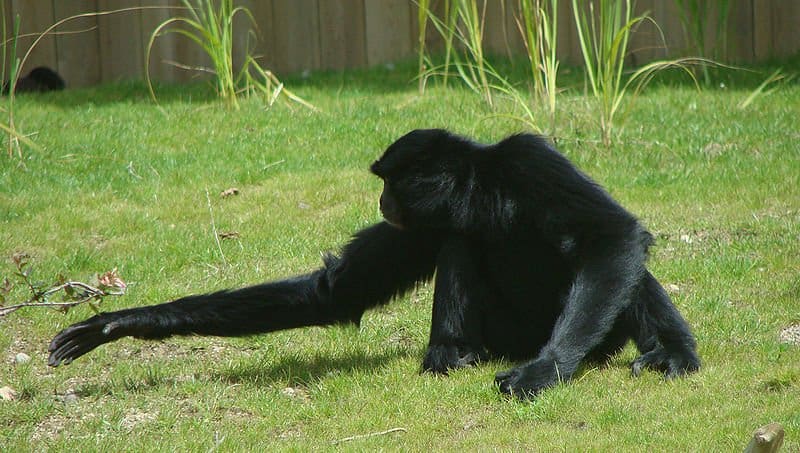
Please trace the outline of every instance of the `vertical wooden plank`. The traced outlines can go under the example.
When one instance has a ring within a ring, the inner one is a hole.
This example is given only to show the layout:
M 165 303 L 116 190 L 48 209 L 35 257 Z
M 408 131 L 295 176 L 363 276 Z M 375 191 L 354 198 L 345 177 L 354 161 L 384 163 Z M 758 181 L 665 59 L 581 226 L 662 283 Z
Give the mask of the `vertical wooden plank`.
M 444 38 L 439 32 L 429 18 L 426 28 L 425 45 L 429 52 L 435 52 L 444 50 Z M 445 12 L 445 0 L 431 0 L 429 8 L 438 20 L 442 21 L 446 21 Z M 412 27 L 412 36 L 414 40 L 414 50 L 417 50 L 418 34 L 418 26 Z M 417 23 L 417 6 L 413 5 L 410 13 L 412 22 Z
M 752 0 L 732 0 L 730 16 L 728 26 L 726 32 L 728 36 L 728 46 L 727 53 L 731 62 L 753 62 L 755 59 L 754 47 L 753 8 Z
M 479 15 L 483 15 L 484 34 L 483 39 L 483 46 L 486 53 L 493 54 L 510 55 L 510 45 L 508 40 L 509 32 L 507 28 L 506 16 L 510 13 L 507 0 L 476 0 Z
M 14 19 L 18 14 L 20 18 L 20 34 L 36 34 L 36 36 L 18 39 L 17 57 L 22 59 L 38 35 L 52 25 L 55 21 L 52 1 L 40 1 L 34 6 L 30 0 L 14 0 L 5 3 L 7 16 L 6 20 L 8 37 L 13 36 L 13 29 Z M 56 37 L 51 34 L 43 38 L 31 52 L 29 57 L 21 71 L 22 76 L 37 66 L 46 66 L 54 70 L 58 70 L 58 62 L 56 52 Z
M 628 54 L 627 58 L 633 66 L 640 66 L 650 61 L 654 60 L 657 54 L 656 47 L 661 47 L 658 29 L 651 21 L 643 21 L 633 28 L 628 43 Z M 634 10 L 631 17 L 635 17 L 647 13 L 656 21 L 655 0 L 640 0 L 635 3 Z
M 753 12 L 754 56 L 757 61 L 766 59 L 772 57 L 772 11 L 775 6 L 772 0 L 754 0 L 753 5 Z M 781 4 L 780 0 L 776 3 Z
M 705 2 L 705 8 L 700 11 L 706 16 L 702 19 L 705 21 L 705 26 L 703 30 L 703 55 L 713 60 L 718 52 L 716 48 L 716 31 L 718 20 L 718 9 L 717 2 Z
M 484 19 L 484 49 L 490 53 L 510 57 L 523 55 L 525 51 L 525 46 L 516 21 L 521 18 L 517 0 L 487 0 L 478 2 L 479 14 L 484 14 L 484 3 L 486 6 Z
M 654 11 L 656 22 L 660 25 L 662 33 L 655 35 L 655 45 L 657 49 L 655 53 L 656 58 L 665 58 L 687 56 L 687 45 L 682 23 L 680 19 L 680 13 L 679 8 L 674 1 L 661 1 L 655 0 Z
M 2 38 L 4 42 L 13 36 L 13 0 L 1 0 L 3 9 L 3 25 L 5 32 Z M 4 48 L 5 52 L 5 60 L 0 62 L 2 69 L 0 72 L 0 82 L 5 83 L 9 79 L 11 59 L 10 52 L 12 43 L 10 41 L 6 43 Z
M 722 28 L 726 28 L 724 23 L 719 22 L 727 20 L 729 24 L 731 20 L 731 11 L 729 10 L 725 19 L 720 17 L 721 11 L 719 2 L 708 2 L 706 9 L 706 24 L 704 36 L 704 42 L 705 46 L 704 51 L 706 56 L 718 61 L 726 61 L 728 57 L 727 49 L 728 51 L 727 35 L 718 35 L 718 30 L 724 34 L 726 30 L 719 30 Z
M 800 10 L 800 2 L 796 1 L 785 1 L 773 2 L 772 7 L 772 37 L 773 51 L 772 56 L 782 58 L 791 56 L 800 51 Z
M 97 21 L 99 37 L 99 47 L 100 81 L 107 82 L 122 79 L 142 79 L 144 63 L 141 24 L 141 11 L 130 11 L 98 16 Z M 98 0 L 98 11 L 105 12 L 124 8 L 121 2 L 113 0 Z M 138 6 L 138 2 L 124 2 L 129 7 Z
M 100 81 L 100 72 L 98 56 L 99 41 L 97 27 L 97 17 L 91 16 L 70 20 L 57 30 L 69 33 L 57 35 L 56 40 L 56 52 L 58 60 L 58 71 L 71 87 L 81 87 L 95 85 Z M 59 20 L 84 13 L 97 11 L 97 0 L 87 0 L 82 2 L 58 1 L 53 2 L 55 19 Z
M 149 75 L 152 80 L 169 82 L 177 80 L 178 69 L 171 65 L 164 63 L 164 61 L 173 61 L 177 59 L 175 33 L 161 35 L 155 41 L 151 51 L 149 65 Z M 170 8 L 177 5 L 176 0 L 142 0 L 140 5 L 150 7 L 142 10 L 140 16 L 143 59 L 147 52 L 147 47 L 153 33 L 160 24 L 171 17 L 182 14 L 179 10 L 174 10 Z
M 11 68 L 11 57 L 12 41 L 5 42 L 7 41 L 13 37 L 14 12 L 13 4 L 13 0 L 2 0 L 3 14 L 3 26 L 5 31 L 2 38 L 5 43 L 4 51 L 4 60 L 0 61 L 0 65 L 2 65 L 2 71 L 0 71 L 0 82 L 5 83 L 9 77 Z
M 409 16 L 409 34 L 412 40 L 412 49 L 415 54 L 417 54 L 419 49 L 419 18 L 418 20 L 419 7 L 417 1 L 410 0 L 409 5 L 410 9 Z M 321 22 L 322 20 L 322 7 L 321 9 Z M 326 1 L 321 2 L 321 7 L 325 2 Z M 324 42 L 324 33 L 322 39 Z M 427 34 L 427 28 L 426 30 L 426 36 Z
M 568 12 L 572 25 L 569 29 L 570 34 L 568 56 L 567 63 L 577 65 L 583 66 L 584 60 L 577 31 L 577 25 L 575 21 L 574 12 L 571 3 L 565 8 Z M 588 5 L 585 3 L 581 6 L 581 2 L 577 2 L 579 7 L 583 7 L 586 14 L 588 15 L 589 11 Z M 558 6 L 563 7 L 563 3 Z
M 736 1 L 732 0 L 729 4 L 728 12 L 723 11 L 720 2 L 712 2 L 708 9 L 709 18 L 707 35 L 711 35 L 707 39 L 707 44 L 711 47 L 707 54 L 712 58 L 720 62 L 730 61 L 730 56 L 729 52 L 730 44 L 730 36 L 728 32 L 730 25 L 736 19 L 733 15 Z
M 520 30 L 520 26 L 524 27 L 519 1 L 515 0 L 511 0 L 495 1 L 489 0 L 489 6 L 486 12 L 486 21 L 487 37 L 493 42 L 489 48 L 492 52 L 510 57 L 521 56 L 526 54 L 525 41 Z M 543 3 L 549 4 L 548 0 Z
M 425 45 L 428 53 L 443 51 L 444 47 L 444 38 L 436 28 L 430 18 L 427 21 L 425 39 Z M 418 51 L 418 35 L 419 31 L 418 16 L 418 4 L 412 0 L 409 17 L 412 25 L 410 34 L 413 40 L 412 45 L 413 52 Z M 430 0 L 429 10 L 434 14 L 437 19 L 443 22 L 446 20 L 445 13 L 445 0 Z M 365 0 L 366 3 L 372 0 Z
M 207 80 L 214 76 L 208 71 L 214 71 L 215 69 L 210 58 L 200 45 L 184 35 L 178 34 L 174 34 L 174 40 L 175 58 L 171 61 L 166 61 L 166 64 L 171 65 L 177 68 L 174 80 L 178 82 L 186 82 L 202 80 Z M 176 10 L 171 11 L 172 17 L 176 16 L 191 17 L 191 11 Z M 176 27 L 185 29 L 188 28 L 181 24 L 177 24 Z M 179 0 L 173 6 L 184 6 Z
M 559 1 L 557 15 L 558 24 L 557 37 L 557 56 L 560 60 L 574 64 L 582 62 L 582 55 L 578 46 L 578 54 L 573 54 L 572 49 L 574 49 L 573 42 L 573 37 L 575 34 L 575 22 L 572 11 L 571 5 L 569 1 Z
M 330 69 L 342 69 L 365 66 L 367 61 L 365 33 L 364 0 L 324 0 L 319 2 L 320 46 L 320 67 Z M 416 6 L 411 20 L 416 23 Z
M 234 23 L 234 41 L 233 56 L 234 68 L 240 69 L 244 62 L 245 52 L 249 50 L 251 54 L 264 69 L 271 69 L 272 49 L 272 2 L 268 0 L 240 0 L 235 4 L 247 8 L 253 16 L 253 20 L 241 13 L 236 16 Z
M 660 2 L 655 0 L 652 5 L 648 10 L 651 18 L 655 21 L 658 27 L 653 26 L 652 34 L 651 36 L 649 61 L 666 58 L 669 47 L 666 37 L 670 34 L 669 23 L 670 19 L 678 20 L 676 17 L 670 17 L 667 13 L 666 9 L 668 5 L 675 3 L 671 1 L 664 1 Z
M 384 0 L 380 1 L 368 0 L 365 4 L 366 42 L 367 64 L 372 65 L 392 61 L 410 56 L 413 51 L 412 42 L 417 38 L 410 36 L 409 22 L 411 10 L 408 0 Z
M 194 68 L 210 68 L 210 60 L 201 48 L 190 39 L 178 33 L 172 32 L 165 33 L 165 30 L 187 29 L 180 23 L 173 23 L 161 31 L 152 48 L 150 59 L 150 79 L 171 82 L 179 82 L 211 77 L 208 73 Z M 154 31 L 163 23 L 171 18 L 184 17 L 190 17 L 191 13 L 186 8 L 181 0 L 142 0 L 141 4 L 150 8 L 142 10 L 141 19 L 141 34 L 143 46 L 143 55 L 146 55 L 148 44 Z
M 523 54 L 525 51 L 525 45 L 519 28 L 517 24 L 517 18 L 520 17 L 520 13 L 519 2 L 514 0 L 507 0 L 506 13 L 506 24 L 508 44 L 512 54 L 519 55 Z
M 273 15 L 274 19 L 272 40 L 274 44 L 275 66 L 278 71 L 285 72 L 295 72 L 319 68 L 320 54 L 319 16 L 318 11 L 319 6 L 317 0 L 273 0 Z

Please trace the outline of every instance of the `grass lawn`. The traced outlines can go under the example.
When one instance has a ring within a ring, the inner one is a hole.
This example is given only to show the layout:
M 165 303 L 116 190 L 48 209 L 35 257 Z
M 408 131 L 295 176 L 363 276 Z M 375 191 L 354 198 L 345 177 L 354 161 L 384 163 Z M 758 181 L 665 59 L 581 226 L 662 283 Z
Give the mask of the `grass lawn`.
M 690 378 L 666 382 L 655 372 L 632 379 L 627 365 L 637 354 L 632 346 L 603 367 L 586 367 L 574 381 L 546 391 L 531 403 L 502 398 L 493 386 L 494 373 L 512 364 L 493 361 L 443 377 L 418 374 L 429 328 L 432 288 L 427 286 L 385 308 L 365 314 L 361 327 L 312 328 L 238 339 L 188 337 L 159 342 L 124 340 L 106 345 L 71 365 L 54 369 L 46 367 L 46 347 L 56 331 L 93 314 L 87 305 L 66 313 L 31 307 L 0 318 L 0 384 L 17 390 L 16 401 L 0 401 L 0 451 L 36 450 L 107 451 L 249 451 L 269 449 L 540 450 L 741 451 L 757 427 L 776 420 L 787 429 L 786 451 L 800 450 L 800 346 L 780 342 L 780 331 L 800 322 L 800 84 L 794 80 L 742 110 L 736 107 L 769 71 L 760 75 L 725 75 L 725 86 L 699 91 L 681 82 L 652 86 L 636 99 L 615 145 L 604 148 L 576 73 L 567 77 L 556 134 L 559 148 L 638 216 L 658 238 L 649 267 L 665 285 L 696 332 L 704 368 Z M 128 295 L 104 300 L 103 310 L 159 303 L 192 293 L 251 284 L 311 270 L 320 264 L 320 252 L 337 249 L 352 232 L 381 219 L 376 204 L 381 185 L 366 169 L 389 143 L 413 128 L 444 127 L 489 142 L 523 129 L 519 122 L 493 114 L 469 91 L 435 86 L 420 98 L 408 67 L 321 75 L 287 82 L 322 113 L 280 106 L 266 112 L 255 102 L 246 102 L 240 111 L 225 111 L 204 84 L 159 88 L 162 110 L 152 104 L 141 82 L 17 98 L 16 124 L 43 149 L 25 151 L 24 160 L 0 155 L 0 278 L 13 275 L 12 254 L 29 253 L 37 280 L 52 281 L 59 273 L 81 281 L 116 267 L 129 286 Z M 211 224 L 213 218 L 217 231 L 239 233 L 217 247 Z M 401 430 L 334 444 L 335 440 L 393 429 Z M 17 285 L 8 303 L 25 301 L 26 291 Z M 219 193 L 234 186 L 240 195 L 223 199 Z M 32 357 L 26 364 L 13 363 L 20 351 Z

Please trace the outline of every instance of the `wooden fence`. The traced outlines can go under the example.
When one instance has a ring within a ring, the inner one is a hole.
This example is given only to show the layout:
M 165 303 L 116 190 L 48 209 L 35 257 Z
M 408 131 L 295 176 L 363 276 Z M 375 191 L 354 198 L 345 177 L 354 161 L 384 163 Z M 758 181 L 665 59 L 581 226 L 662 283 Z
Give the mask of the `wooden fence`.
M 409 57 L 415 53 L 418 37 L 417 8 L 414 0 L 242 0 L 235 3 L 250 9 L 257 23 L 257 36 L 254 40 L 246 33 L 247 21 L 240 17 L 235 49 L 237 60 L 249 42 L 266 66 L 279 74 L 316 69 L 340 69 L 375 65 Z M 23 55 L 40 33 L 59 20 L 84 13 L 98 14 L 69 20 L 54 30 L 59 33 L 42 37 L 33 49 L 22 72 L 43 64 L 56 69 L 72 87 L 86 86 L 108 81 L 143 77 L 145 49 L 154 29 L 167 18 L 182 14 L 180 0 L 0 0 L 5 12 L 6 35 L 10 37 L 14 16 L 21 19 L 18 55 Z M 791 56 L 800 51 L 800 0 L 732 0 L 726 33 L 718 40 L 713 34 L 716 26 L 712 17 L 706 38 L 706 53 L 731 62 L 751 62 Z M 640 64 L 659 57 L 690 54 L 675 2 L 671 0 L 638 0 L 637 11 L 648 11 L 659 25 L 661 32 L 651 24 L 640 26 L 631 42 L 633 64 Z M 190 79 L 196 74 L 169 62 L 192 66 L 208 65 L 202 53 L 192 42 L 175 33 L 157 39 L 151 58 L 151 76 L 158 80 L 181 81 Z M 485 47 L 489 52 L 514 53 L 523 49 L 515 19 L 517 0 L 488 0 L 485 19 Z M 559 0 L 559 57 L 569 63 L 578 63 L 581 58 L 569 0 Z M 430 31 L 426 42 L 434 48 L 442 42 Z M 431 3 L 441 8 L 442 0 Z

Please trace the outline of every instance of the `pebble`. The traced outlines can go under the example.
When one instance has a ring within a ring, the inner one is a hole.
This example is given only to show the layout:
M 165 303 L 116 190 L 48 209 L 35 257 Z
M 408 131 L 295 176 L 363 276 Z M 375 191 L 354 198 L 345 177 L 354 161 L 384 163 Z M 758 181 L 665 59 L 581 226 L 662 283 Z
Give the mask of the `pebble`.
M 16 399 L 17 395 L 16 391 L 10 387 L 6 386 L 2 387 L 0 387 L 0 401 L 13 401 Z

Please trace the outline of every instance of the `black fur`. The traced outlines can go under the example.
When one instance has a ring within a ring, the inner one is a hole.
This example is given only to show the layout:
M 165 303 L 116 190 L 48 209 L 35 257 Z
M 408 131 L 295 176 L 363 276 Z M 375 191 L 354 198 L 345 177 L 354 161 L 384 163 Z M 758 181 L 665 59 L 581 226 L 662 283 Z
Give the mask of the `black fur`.
M 49 68 L 43 67 L 37 67 L 32 70 L 25 76 L 18 79 L 15 88 L 15 93 L 58 91 L 65 89 L 65 82 L 58 73 Z M 9 93 L 9 84 L 7 81 L 3 85 L 2 92 L 4 95 Z
M 422 369 L 442 373 L 495 355 L 528 361 L 495 377 L 501 391 L 525 397 L 572 377 L 583 360 L 603 359 L 619 351 L 631 339 L 642 354 L 633 364 L 634 375 L 649 367 L 673 377 L 697 370 L 700 364 L 689 327 L 645 265 L 651 235 L 626 210 L 540 137 L 518 134 L 493 145 L 480 145 L 442 130 L 416 130 L 397 140 L 371 168 L 385 182 L 380 207 L 387 221 L 358 232 L 339 257 L 327 256 L 323 268 L 303 276 L 242 289 L 188 297 L 170 303 L 101 314 L 65 329 L 51 341 L 49 365 L 66 364 L 102 344 L 126 336 L 151 339 L 186 334 L 237 336 L 305 326 L 358 322 L 366 309 L 380 305 L 436 274 L 430 341 Z

